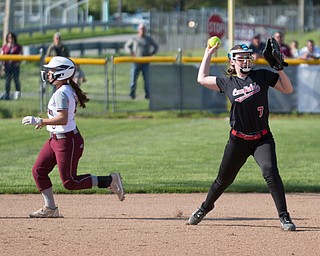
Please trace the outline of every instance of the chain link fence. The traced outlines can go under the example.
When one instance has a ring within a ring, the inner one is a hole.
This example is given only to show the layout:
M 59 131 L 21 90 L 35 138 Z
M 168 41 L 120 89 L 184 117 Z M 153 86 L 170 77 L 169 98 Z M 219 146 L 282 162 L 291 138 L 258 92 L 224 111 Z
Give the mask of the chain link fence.
M 201 57 L 183 57 L 180 51 L 176 56 L 135 57 L 115 57 L 111 59 L 72 58 L 77 65 L 78 63 L 86 76 L 87 81 L 81 84 L 82 90 L 87 93 L 90 100 L 85 109 L 79 109 L 78 114 L 85 116 L 104 115 L 108 113 L 123 112 L 141 112 L 165 110 L 202 110 L 216 113 L 227 112 L 227 100 L 225 96 L 197 85 L 196 78 Z M 33 115 L 46 112 L 47 104 L 52 94 L 52 85 L 41 82 L 40 73 L 43 63 L 50 60 L 39 55 L 25 56 L 0 55 L 0 62 L 10 59 L 21 62 L 20 69 L 21 97 L 16 100 L 14 95 L 15 89 L 14 82 L 11 80 L 11 100 L 0 100 L 0 117 L 10 117 L 10 113 Z M 320 69 L 319 60 L 305 62 L 297 59 L 288 59 L 290 66 L 285 69 L 294 86 L 294 93 L 290 95 L 284 95 L 270 88 L 270 111 L 289 113 L 295 111 L 305 113 L 320 113 L 319 88 L 317 81 Z M 145 99 L 144 82 L 141 74 L 138 80 L 136 98 L 131 100 L 130 93 L 130 74 L 131 66 L 133 62 L 150 63 L 150 99 Z M 209 74 L 221 76 L 226 69 L 227 57 L 215 57 Z M 256 63 L 256 68 L 268 68 L 264 59 L 259 59 Z M 4 90 L 6 80 L 2 78 L 0 84 Z M 304 77 L 309 77 L 306 81 Z
M 0 117 L 10 117 L 10 113 L 33 114 L 42 113 L 43 115 L 46 111 L 48 102 L 53 92 L 53 86 L 47 83 L 41 81 L 40 72 L 42 70 L 43 64 L 48 62 L 50 58 L 45 58 L 41 55 L 22 56 L 4 55 L 0 55 L 0 61 L 5 61 L 12 60 L 20 62 L 20 73 L 21 93 L 19 98 L 15 98 L 15 85 L 12 78 L 11 87 L 10 100 L 0 100 Z M 85 109 L 79 108 L 77 112 L 81 115 L 101 115 L 107 113 L 109 110 L 109 91 L 108 86 L 110 74 L 108 74 L 108 61 L 104 59 L 72 58 L 75 63 L 79 64 L 85 75 L 87 81 L 82 83 L 81 87 L 84 92 L 86 92 L 90 100 Z M 0 81 L 0 95 L 3 95 L 5 90 L 5 79 L 3 76 Z
M 228 33 L 227 34 L 228 13 L 226 8 L 203 8 L 199 10 L 190 10 L 178 12 L 162 12 L 152 11 L 150 17 L 150 29 L 153 37 L 160 45 L 161 51 L 175 51 L 179 48 L 184 49 L 197 49 L 201 46 L 205 47 L 208 37 L 207 24 L 210 17 L 214 14 L 221 16 L 225 24 L 226 31 L 223 39 L 226 41 Z M 234 19 L 236 24 L 246 25 L 246 28 L 238 34 L 235 34 L 236 40 L 238 40 L 250 42 L 255 32 L 262 34 L 269 34 L 278 30 L 284 31 L 307 31 L 319 29 L 320 25 L 320 5 L 307 6 L 304 16 L 306 22 L 301 22 L 303 16 L 298 5 L 291 5 L 248 6 L 235 9 L 235 15 Z M 270 28 L 269 32 L 266 28 Z

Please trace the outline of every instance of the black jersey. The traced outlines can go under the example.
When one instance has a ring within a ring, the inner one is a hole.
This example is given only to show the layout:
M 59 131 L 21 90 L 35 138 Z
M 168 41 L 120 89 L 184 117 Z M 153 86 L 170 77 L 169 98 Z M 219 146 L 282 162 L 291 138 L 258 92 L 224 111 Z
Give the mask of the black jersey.
M 226 77 L 225 78 L 217 77 L 217 84 L 221 92 L 226 94 L 232 105 L 230 113 L 230 123 L 231 127 L 238 131 L 240 131 L 248 134 L 260 131 L 268 127 L 269 108 L 268 107 L 268 92 L 269 86 L 274 86 L 278 80 L 279 74 L 273 72 L 265 69 L 261 69 L 259 70 L 251 70 L 246 78 L 242 79 L 236 76 Z

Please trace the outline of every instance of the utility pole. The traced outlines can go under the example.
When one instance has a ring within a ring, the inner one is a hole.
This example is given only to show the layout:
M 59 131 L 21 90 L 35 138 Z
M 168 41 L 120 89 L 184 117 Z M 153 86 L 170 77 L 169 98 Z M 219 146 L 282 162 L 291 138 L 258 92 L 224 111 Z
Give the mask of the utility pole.
M 234 44 L 234 40 L 235 20 L 235 0 L 228 0 L 228 35 L 229 49 L 231 49 L 232 48 Z
M 298 22 L 298 26 L 299 30 L 303 32 L 305 31 L 309 31 L 314 29 L 314 18 L 312 10 L 313 10 L 313 0 L 299 0 L 298 9 L 298 18 L 299 16 Z
M 310 31 L 314 29 L 314 22 L 313 7 L 314 5 L 313 0 L 305 0 L 305 14 L 306 20 L 305 18 L 306 27 L 306 31 Z
M 118 12 L 120 20 L 122 20 L 122 0 L 118 0 Z
M 305 27 L 305 0 L 299 0 L 298 11 L 298 26 L 299 30 L 303 32 Z
M 102 22 L 108 22 L 109 20 L 109 0 L 103 0 L 102 5 Z
M 6 0 L 5 3 L 5 14 L 3 22 L 3 43 L 5 43 L 6 35 L 11 31 L 13 31 L 14 17 L 14 1 L 10 0 Z

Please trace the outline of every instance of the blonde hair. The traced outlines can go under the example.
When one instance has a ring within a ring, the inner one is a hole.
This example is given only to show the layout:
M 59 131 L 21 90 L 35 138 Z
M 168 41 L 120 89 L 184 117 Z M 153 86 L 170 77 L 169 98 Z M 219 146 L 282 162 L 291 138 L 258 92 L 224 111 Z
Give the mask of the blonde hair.
M 61 40 L 61 33 L 59 32 L 54 33 L 54 36 L 52 37 L 56 38 L 60 38 Z

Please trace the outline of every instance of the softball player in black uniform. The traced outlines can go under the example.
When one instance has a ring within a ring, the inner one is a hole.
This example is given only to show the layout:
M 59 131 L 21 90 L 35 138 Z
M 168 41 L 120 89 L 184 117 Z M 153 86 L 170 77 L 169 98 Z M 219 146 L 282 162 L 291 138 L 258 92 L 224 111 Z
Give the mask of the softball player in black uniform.
M 288 94 L 293 91 L 292 85 L 288 77 L 283 71 L 273 72 L 265 69 L 257 70 L 251 70 L 253 60 L 252 55 L 252 50 L 245 45 L 237 45 L 233 47 L 228 55 L 230 62 L 230 67 L 227 72 L 229 76 L 222 78 L 214 76 L 209 76 L 210 63 L 212 54 L 216 51 L 219 46 L 217 43 L 215 46 L 206 48 L 203 59 L 200 66 L 197 80 L 202 85 L 212 90 L 221 92 L 226 94 L 232 104 L 230 115 L 230 125 L 231 127 L 229 139 L 226 146 L 218 174 L 209 191 L 205 200 L 199 208 L 191 216 L 187 223 L 191 225 L 197 225 L 214 207 L 215 202 L 234 180 L 240 169 L 244 164 L 249 156 L 252 155 L 259 166 L 272 196 L 279 215 L 281 227 L 285 230 L 292 231 L 296 229 L 287 210 L 284 188 L 281 178 L 278 171 L 276 155 L 275 144 L 269 125 L 268 119 L 269 115 L 268 102 L 268 90 L 270 86 L 284 93 Z

